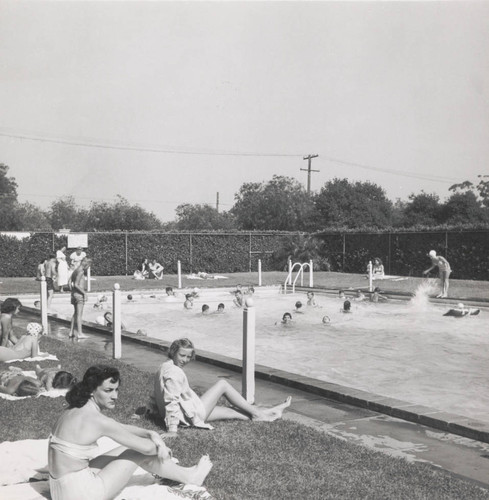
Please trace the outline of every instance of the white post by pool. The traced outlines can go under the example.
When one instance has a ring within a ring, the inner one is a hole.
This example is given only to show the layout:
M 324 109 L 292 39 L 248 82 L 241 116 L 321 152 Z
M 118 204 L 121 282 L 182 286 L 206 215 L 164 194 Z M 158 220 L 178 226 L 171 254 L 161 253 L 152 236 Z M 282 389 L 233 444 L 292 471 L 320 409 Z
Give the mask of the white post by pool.
M 87 269 L 87 292 L 90 292 L 91 290 L 91 269 L 89 266 Z
M 262 266 L 261 259 L 258 259 L 258 286 L 262 286 Z
M 373 278 L 372 265 L 372 261 L 369 261 L 368 266 L 369 287 L 369 291 L 372 292 L 373 290 Z
M 177 262 L 178 284 L 178 289 L 181 289 L 182 287 L 181 267 L 181 263 L 179 259 Z
M 313 288 L 313 263 L 312 258 L 309 262 L 309 272 L 310 270 L 309 279 L 309 287 L 312 288 Z
M 42 275 L 40 283 L 40 293 L 41 315 L 41 322 L 43 329 L 43 334 L 46 335 L 48 334 L 48 317 L 47 294 L 47 287 L 46 278 Z
M 292 266 L 292 262 L 290 258 L 288 260 L 288 274 L 289 272 L 288 279 L 288 284 L 291 285 L 292 283 L 292 272 L 291 274 Z
M 112 312 L 113 320 L 112 326 L 113 340 L 113 359 L 121 359 L 121 298 L 120 285 L 117 283 L 115 283 L 113 293 L 113 308 Z
M 254 375 L 255 369 L 255 310 L 252 298 L 247 298 L 245 301 L 245 307 L 243 311 L 243 360 L 242 383 L 242 395 L 249 403 L 253 404 L 255 397 L 255 379 Z

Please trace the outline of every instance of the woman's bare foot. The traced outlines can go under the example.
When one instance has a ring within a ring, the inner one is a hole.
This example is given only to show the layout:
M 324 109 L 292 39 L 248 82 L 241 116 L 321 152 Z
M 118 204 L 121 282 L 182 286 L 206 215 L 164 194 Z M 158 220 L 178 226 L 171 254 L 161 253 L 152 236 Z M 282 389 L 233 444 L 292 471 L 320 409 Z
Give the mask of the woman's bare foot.
M 189 470 L 190 474 L 188 484 L 192 484 L 194 485 L 201 486 L 212 468 L 213 464 L 210 460 L 209 455 L 203 455 L 199 461 L 197 465 L 190 469 L 194 469 L 190 471 Z
M 80 335 L 77 335 L 76 339 L 79 340 L 87 339 L 89 338 L 88 336 L 83 334 L 78 334 Z
M 270 422 L 281 418 L 284 410 L 291 405 L 291 396 L 289 396 L 284 402 L 274 407 L 266 409 L 260 409 L 258 416 L 253 416 L 252 419 L 256 421 L 265 421 Z

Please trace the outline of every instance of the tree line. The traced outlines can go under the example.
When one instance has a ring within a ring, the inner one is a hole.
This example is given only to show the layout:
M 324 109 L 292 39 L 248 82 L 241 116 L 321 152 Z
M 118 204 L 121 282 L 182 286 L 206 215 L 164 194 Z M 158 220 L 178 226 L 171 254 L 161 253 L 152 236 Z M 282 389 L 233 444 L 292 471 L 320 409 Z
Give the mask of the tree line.
M 352 182 L 347 179 L 336 178 L 326 182 L 318 192 L 308 195 L 303 186 L 294 178 L 275 175 L 268 181 L 244 183 L 236 194 L 233 207 L 228 211 L 220 211 L 208 204 L 180 204 L 176 209 L 175 220 L 164 223 L 154 214 L 120 196 L 113 202 L 92 202 L 88 208 L 79 207 L 72 196 L 57 198 L 46 211 L 29 202 L 22 203 L 18 201 L 16 180 L 8 175 L 9 166 L 0 163 L 0 231 L 56 231 L 63 229 L 78 231 L 157 230 L 161 231 L 198 230 L 269 230 L 313 232 L 328 230 L 384 230 L 392 228 L 431 228 L 439 226 L 485 228 L 489 225 L 489 177 L 480 175 L 477 183 L 466 181 L 450 186 L 447 200 L 441 201 L 438 195 L 422 191 L 418 194 L 412 193 L 406 201 L 390 201 L 382 187 L 370 182 Z

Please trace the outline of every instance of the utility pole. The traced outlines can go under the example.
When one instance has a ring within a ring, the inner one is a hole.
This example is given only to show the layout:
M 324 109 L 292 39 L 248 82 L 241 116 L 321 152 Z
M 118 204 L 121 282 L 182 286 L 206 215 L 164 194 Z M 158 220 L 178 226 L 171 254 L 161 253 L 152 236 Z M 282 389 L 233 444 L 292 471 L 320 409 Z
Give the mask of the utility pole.
M 219 192 L 217 192 L 216 195 L 216 211 L 219 212 Z
M 312 167 L 312 159 L 318 157 L 317 153 L 316 155 L 310 155 L 303 157 L 303 160 L 308 160 L 308 168 L 306 169 L 299 169 L 302 171 L 307 171 L 308 173 L 307 192 L 308 196 L 310 194 L 311 186 L 311 172 L 319 172 L 319 170 L 312 170 L 311 165 Z

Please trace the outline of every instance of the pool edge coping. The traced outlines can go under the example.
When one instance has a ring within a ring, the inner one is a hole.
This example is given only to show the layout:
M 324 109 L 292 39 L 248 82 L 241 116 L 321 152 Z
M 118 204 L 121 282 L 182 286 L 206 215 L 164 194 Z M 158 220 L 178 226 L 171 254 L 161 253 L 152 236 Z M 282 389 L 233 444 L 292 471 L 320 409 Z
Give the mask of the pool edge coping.
M 419 404 L 409 402 L 334 383 L 328 382 L 266 366 L 259 364 L 255 364 L 255 376 L 260 379 L 296 389 L 332 400 L 422 425 L 482 442 L 489 443 L 489 424 L 472 418 L 451 413 Z M 238 373 L 242 372 L 242 362 L 237 359 L 203 350 L 196 349 L 196 360 Z M 142 336 L 123 330 L 121 339 L 149 348 L 167 352 L 170 345 L 170 341 L 160 340 L 152 337 Z M 110 329 L 94 323 L 85 321 L 83 323 L 90 331 L 107 336 L 112 334 Z M 70 319 L 53 315 L 49 315 L 49 319 L 58 323 L 70 324 Z M 28 307 L 23 307 L 23 311 L 40 315 L 39 310 Z

